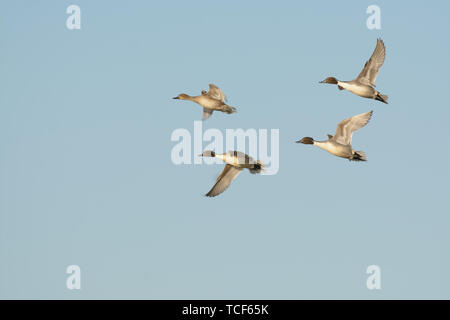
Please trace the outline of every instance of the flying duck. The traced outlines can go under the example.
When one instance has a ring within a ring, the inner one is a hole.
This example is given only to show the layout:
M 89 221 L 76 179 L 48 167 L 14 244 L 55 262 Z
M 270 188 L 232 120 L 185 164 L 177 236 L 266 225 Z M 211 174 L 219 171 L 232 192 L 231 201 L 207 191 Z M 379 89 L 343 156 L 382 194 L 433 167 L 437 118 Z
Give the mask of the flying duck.
M 201 95 L 197 96 L 190 96 L 186 94 L 182 93 L 172 99 L 189 100 L 195 102 L 203 107 L 203 111 L 202 120 L 208 119 L 212 114 L 214 110 L 221 111 L 230 114 L 236 112 L 236 109 L 226 104 L 226 95 L 218 87 L 213 84 L 209 84 L 209 92 L 202 90 Z
M 334 77 L 328 77 L 319 83 L 337 84 L 339 90 L 347 90 L 359 96 L 377 100 L 387 104 L 388 102 L 388 96 L 381 93 L 374 89 L 377 76 L 380 68 L 383 64 L 385 59 L 385 47 L 384 43 L 381 39 L 377 39 L 377 44 L 371 57 L 365 64 L 363 69 L 356 79 L 351 81 L 342 81 L 338 80 Z
M 354 132 L 363 127 L 368 123 L 372 115 L 373 111 L 372 111 L 356 115 L 340 122 L 337 127 L 336 132 L 334 136 L 328 134 L 328 140 L 322 141 L 316 141 L 310 137 L 305 137 L 300 140 L 296 141 L 297 143 L 310 144 L 314 145 L 336 156 L 348 159 L 351 161 L 367 161 L 366 154 L 362 151 L 354 151 L 351 145 L 352 137 Z
M 257 161 L 252 158 L 246 154 L 236 151 L 230 151 L 226 153 L 221 154 L 217 154 L 213 151 L 209 150 L 205 150 L 200 156 L 205 157 L 214 157 L 223 160 L 226 164 L 223 170 L 217 179 L 216 183 L 212 188 L 205 196 L 210 197 L 214 197 L 220 194 L 226 190 L 234 179 L 239 175 L 244 168 L 249 169 L 250 173 L 255 174 L 259 173 L 264 169 L 264 165 L 261 161 Z

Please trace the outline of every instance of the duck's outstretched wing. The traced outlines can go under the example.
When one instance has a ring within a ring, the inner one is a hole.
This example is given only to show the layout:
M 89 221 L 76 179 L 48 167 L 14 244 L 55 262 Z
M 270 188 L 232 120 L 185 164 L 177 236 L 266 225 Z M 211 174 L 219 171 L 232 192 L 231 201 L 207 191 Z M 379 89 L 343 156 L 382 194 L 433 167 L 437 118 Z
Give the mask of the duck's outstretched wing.
M 357 115 L 347 119 L 340 122 L 337 127 L 336 132 L 332 139 L 341 144 L 347 145 L 351 144 L 353 132 L 354 132 L 363 127 L 368 123 L 372 115 L 373 111 L 372 111 Z
M 377 39 L 377 44 L 375 49 L 371 57 L 365 64 L 363 69 L 356 79 L 360 82 L 367 85 L 375 86 L 375 82 L 380 68 L 383 64 L 385 59 L 385 47 L 384 43 L 381 39 Z
M 203 108 L 202 120 L 205 120 L 209 118 L 212 114 L 214 110 L 205 108 Z
M 209 84 L 209 90 L 207 93 L 209 96 L 220 101 L 225 102 L 227 101 L 226 95 L 222 92 L 223 91 L 213 84 Z
M 237 177 L 242 170 L 242 168 L 238 168 L 231 165 L 227 164 L 217 179 L 217 181 L 210 191 L 205 195 L 209 197 L 214 197 L 220 194 L 226 190 L 234 179 Z

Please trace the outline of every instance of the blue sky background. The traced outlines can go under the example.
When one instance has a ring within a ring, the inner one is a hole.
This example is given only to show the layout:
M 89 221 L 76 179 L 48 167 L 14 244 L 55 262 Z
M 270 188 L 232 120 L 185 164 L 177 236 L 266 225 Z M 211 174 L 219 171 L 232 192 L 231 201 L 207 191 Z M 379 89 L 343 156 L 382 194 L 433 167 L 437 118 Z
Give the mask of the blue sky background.
M 0 13 L 0 298 L 67 299 L 92 298 L 179 299 L 253 298 L 258 299 L 333 299 L 450 298 L 449 209 L 448 203 L 450 112 L 448 105 L 449 3 L 366 1 L 327 2 L 269 1 L 51 1 L 1 1 Z M 276 128 L 280 130 L 280 172 L 273 176 L 254 176 L 245 172 L 219 198 L 204 198 L 223 165 L 174 166 L 170 159 L 172 131 L 177 128 L 193 129 L 193 121 L 202 118 L 199 105 L 170 99 L 179 93 L 197 94 L 211 82 L 222 88 L 239 113 L 231 115 L 218 113 L 204 123 L 204 128 Z M 322 140 L 342 119 L 374 109 L 373 120 L 353 137 L 353 148 L 367 152 L 368 163 L 353 163 L 293 141 L 306 135 Z M 346 81 L 355 78 L 372 52 L 378 36 L 385 41 L 388 55 L 377 80 L 377 89 L 389 96 L 390 105 L 338 91 L 336 87 L 317 84 L 329 74 Z M 65 267 L 73 264 L 81 266 L 82 290 L 67 290 Z M 366 267 L 373 264 L 381 266 L 382 289 L 371 291 L 366 288 Z M 66 9 L 71 3 L 81 6 L 82 30 L 66 29 Z M 382 30 L 368 30 L 366 8 L 373 3 L 381 7 Z

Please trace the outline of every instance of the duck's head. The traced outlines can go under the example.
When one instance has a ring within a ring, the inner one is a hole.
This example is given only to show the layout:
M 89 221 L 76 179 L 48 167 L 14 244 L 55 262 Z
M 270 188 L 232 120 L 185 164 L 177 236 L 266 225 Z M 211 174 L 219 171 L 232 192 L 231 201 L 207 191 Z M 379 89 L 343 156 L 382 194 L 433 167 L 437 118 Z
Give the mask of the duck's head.
M 182 93 L 177 96 L 172 98 L 174 99 L 187 100 L 191 97 L 189 95 Z
M 338 80 L 334 77 L 328 77 L 326 78 L 322 81 L 318 82 L 321 83 L 334 84 L 338 84 Z
M 300 140 L 296 141 L 296 143 L 310 144 L 314 144 L 314 139 L 310 137 L 305 137 Z
M 206 150 L 201 154 L 198 156 L 205 157 L 215 157 L 215 152 L 210 150 Z

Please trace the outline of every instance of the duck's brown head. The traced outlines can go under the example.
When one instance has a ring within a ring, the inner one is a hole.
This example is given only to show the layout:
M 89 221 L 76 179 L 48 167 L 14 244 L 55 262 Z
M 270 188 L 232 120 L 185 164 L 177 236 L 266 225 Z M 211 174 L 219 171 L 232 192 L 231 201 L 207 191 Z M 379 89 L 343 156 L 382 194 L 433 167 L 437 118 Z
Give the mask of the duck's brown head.
M 296 143 L 310 144 L 314 144 L 314 139 L 310 137 L 305 137 L 300 140 L 296 141 Z
M 322 81 L 318 82 L 321 83 L 334 84 L 338 84 L 338 80 L 336 78 L 332 77 L 328 77 Z
M 172 99 L 189 100 L 190 100 L 191 97 L 189 95 L 181 93 L 182 94 L 180 94 L 177 96 Z
M 215 152 L 210 150 L 206 150 L 201 154 L 198 156 L 205 157 L 215 157 Z

